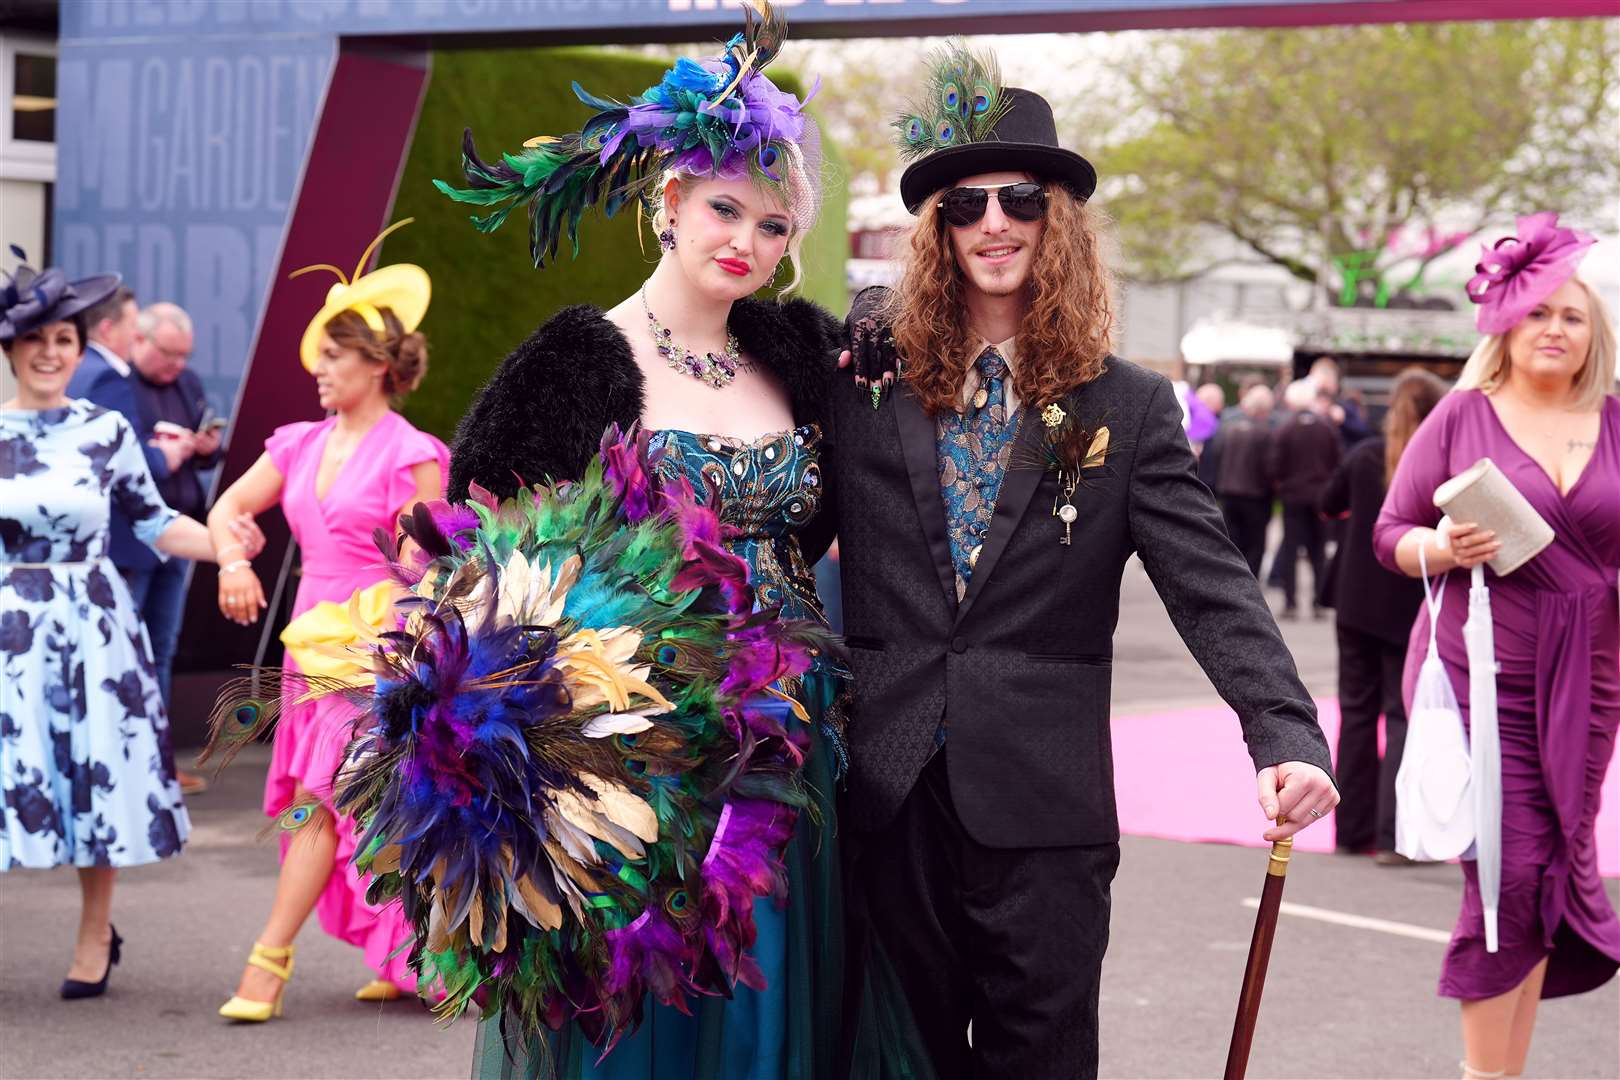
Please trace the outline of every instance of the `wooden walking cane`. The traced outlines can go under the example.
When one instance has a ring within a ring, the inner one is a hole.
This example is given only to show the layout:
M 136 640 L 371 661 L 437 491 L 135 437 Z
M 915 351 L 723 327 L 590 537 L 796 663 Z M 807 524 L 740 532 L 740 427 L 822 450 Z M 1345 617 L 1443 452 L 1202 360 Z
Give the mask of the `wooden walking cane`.
M 1270 852 L 1267 870 L 1245 971 L 1224 1075 L 1226 1080 L 1244 1080 L 1255 1029 L 1293 841 L 1290 835 L 1274 842 Z M 1278 816 L 1278 826 L 1286 824 L 1286 816 Z

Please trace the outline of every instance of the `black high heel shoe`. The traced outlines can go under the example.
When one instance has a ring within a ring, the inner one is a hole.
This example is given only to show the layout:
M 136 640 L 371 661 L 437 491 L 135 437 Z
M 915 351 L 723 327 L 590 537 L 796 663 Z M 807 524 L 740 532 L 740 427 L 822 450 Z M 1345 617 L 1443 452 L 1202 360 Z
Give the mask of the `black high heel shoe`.
M 107 967 L 99 981 L 93 983 L 72 979 L 63 980 L 60 990 L 60 997 L 65 1000 L 73 1000 L 100 996 L 105 992 L 112 967 L 120 962 L 122 939 L 116 930 L 116 926 L 111 926 L 112 936 Z

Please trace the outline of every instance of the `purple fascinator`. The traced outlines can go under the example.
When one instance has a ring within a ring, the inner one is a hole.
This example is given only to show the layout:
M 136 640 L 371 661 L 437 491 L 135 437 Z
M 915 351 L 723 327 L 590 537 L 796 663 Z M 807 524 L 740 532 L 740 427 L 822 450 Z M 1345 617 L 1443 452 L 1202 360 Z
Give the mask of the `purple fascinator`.
M 647 206 L 667 170 L 722 179 L 750 178 L 775 187 L 799 232 L 811 229 L 820 206 L 820 131 L 804 107 L 820 83 L 803 100 L 777 87 L 763 71 L 786 41 L 786 23 L 767 0 L 746 0 L 744 29 L 727 40 L 721 56 L 705 59 L 679 58 L 656 85 L 624 102 L 597 96 L 574 81 L 573 94 L 594 113 L 576 133 L 530 139 L 521 151 L 488 162 L 479 156 L 470 131 L 464 132 L 462 152 L 466 188 L 434 179 L 437 190 L 455 201 L 485 210 L 471 218 L 480 232 L 493 232 L 520 206 L 528 209 L 531 259 L 538 269 L 554 258 L 565 239 L 578 255 L 578 226 L 587 211 L 598 206 L 608 218 L 627 206 Z
M 1503 334 L 1519 323 L 1531 311 L 1569 279 L 1588 248 L 1597 241 L 1591 234 L 1557 226 L 1558 213 L 1549 211 L 1517 218 L 1517 235 L 1503 238 L 1483 248 L 1475 275 L 1467 284 L 1468 299 L 1479 306 L 1476 316 L 1476 327 L 1483 334 Z

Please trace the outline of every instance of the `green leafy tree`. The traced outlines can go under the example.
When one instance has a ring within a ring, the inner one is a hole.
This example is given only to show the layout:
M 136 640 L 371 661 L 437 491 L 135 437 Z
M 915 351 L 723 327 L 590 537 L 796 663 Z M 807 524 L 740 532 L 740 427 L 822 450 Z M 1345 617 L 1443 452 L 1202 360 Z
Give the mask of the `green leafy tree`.
M 1225 234 L 1253 255 L 1349 301 L 1360 287 L 1375 287 L 1383 300 L 1417 286 L 1429 261 L 1487 224 L 1534 210 L 1557 209 L 1573 220 L 1612 217 L 1620 165 L 1616 151 L 1620 21 L 1592 20 L 1422 24 L 1176 34 L 1145 40 L 1130 61 L 1111 67 L 1117 91 L 1070 117 L 1072 127 L 1085 131 L 1107 185 L 1101 200 L 1114 218 L 1130 270 L 1147 279 L 1171 279 L 1207 269 L 1211 235 Z

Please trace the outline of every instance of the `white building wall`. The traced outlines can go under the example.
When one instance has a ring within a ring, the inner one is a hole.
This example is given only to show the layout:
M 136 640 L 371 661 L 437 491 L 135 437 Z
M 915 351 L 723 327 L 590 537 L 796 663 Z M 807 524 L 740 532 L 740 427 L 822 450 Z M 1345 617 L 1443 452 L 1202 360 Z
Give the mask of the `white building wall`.
M 55 55 L 55 42 L 37 35 L 0 33 L 0 269 L 10 272 L 17 262 L 9 247 L 14 245 L 24 250 L 35 268 L 46 265 L 46 240 L 50 226 L 47 214 L 48 190 L 56 175 L 55 144 L 13 139 L 12 122 L 15 84 L 13 76 L 17 53 Z M 0 401 L 9 400 L 17 391 L 8 364 L 0 364 Z
M 35 181 L 0 179 L 0 267 L 9 273 L 14 267 L 16 259 L 9 251 L 9 245 L 15 244 L 28 253 L 32 265 L 40 267 L 45 253 L 46 217 L 46 185 Z M 0 401 L 9 400 L 17 391 L 8 365 L 0 365 Z

